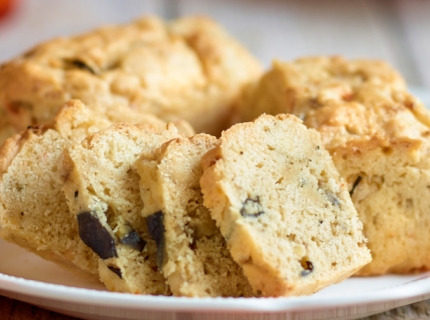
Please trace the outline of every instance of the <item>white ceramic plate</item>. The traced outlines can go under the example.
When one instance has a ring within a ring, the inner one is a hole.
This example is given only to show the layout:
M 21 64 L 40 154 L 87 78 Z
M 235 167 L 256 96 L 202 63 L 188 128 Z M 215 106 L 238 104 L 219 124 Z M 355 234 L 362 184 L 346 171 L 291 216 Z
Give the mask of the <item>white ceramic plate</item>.
M 177 319 L 185 320 L 198 319 L 217 319 L 252 320 L 263 319 L 267 320 L 346 319 L 356 319 L 426 299 L 430 299 L 430 273 L 402 276 L 391 275 L 378 277 L 350 278 L 339 284 L 331 286 L 311 296 L 304 297 L 276 298 L 194 298 L 159 297 L 107 292 L 101 284 L 93 280 L 79 278 L 72 274 L 16 246 L 0 239 L 0 251 L 2 255 L 0 262 L 0 294 L 34 304 L 58 312 L 86 319 Z M 426 105 L 430 107 L 430 93 L 422 89 L 412 89 L 413 93 L 420 97 Z
M 354 319 L 377 313 L 403 305 L 430 298 L 430 273 L 405 276 L 387 276 L 368 278 L 351 278 L 341 283 L 327 288 L 311 296 L 286 298 L 191 298 L 159 297 L 106 292 L 100 283 L 86 279 L 82 279 L 12 244 L 0 239 L 0 251 L 3 257 L 0 261 L 0 294 L 27 302 L 62 313 L 88 319 L 215 319 L 298 319 Z

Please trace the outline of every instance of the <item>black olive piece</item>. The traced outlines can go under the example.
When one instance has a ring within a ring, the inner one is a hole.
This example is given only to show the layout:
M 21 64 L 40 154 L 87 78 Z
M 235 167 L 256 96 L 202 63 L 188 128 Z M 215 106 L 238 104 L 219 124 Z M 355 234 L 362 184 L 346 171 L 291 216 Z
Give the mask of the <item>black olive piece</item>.
M 110 266 L 108 266 L 108 269 L 117 275 L 122 279 L 122 274 L 121 269 L 116 267 Z
M 305 277 L 306 276 L 313 272 L 314 267 L 311 261 L 304 261 L 304 263 L 302 263 L 302 267 L 306 270 L 304 270 L 301 272 L 301 276 Z
M 326 195 L 331 204 L 335 206 L 339 206 L 340 205 L 339 198 L 338 200 L 337 196 L 330 192 L 326 191 Z
M 264 211 L 260 202 L 259 195 L 258 197 L 257 195 L 256 200 L 249 198 L 247 198 L 243 204 L 241 209 L 240 212 L 243 217 L 257 217 L 264 213 Z
M 299 183 L 299 187 L 301 187 L 305 186 L 307 182 L 306 179 L 302 178 L 300 178 Z
M 163 223 L 164 215 L 162 211 L 159 211 L 145 218 L 148 226 L 148 231 L 151 237 L 155 240 L 157 247 L 157 251 L 156 260 L 159 270 L 161 270 L 163 265 L 164 255 L 164 227 Z
M 127 245 L 140 252 L 144 249 L 146 245 L 146 241 L 144 241 L 136 231 L 133 230 L 130 232 L 122 238 L 120 239 L 120 243 Z
M 79 235 L 83 242 L 89 247 L 102 259 L 106 259 L 116 257 L 118 257 L 115 246 L 115 240 L 111 235 L 103 226 L 98 218 L 90 212 L 82 212 L 77 216 L 79 229 Z
M 354 183 L 352 188 L 349 192 L 350 196 L 352 196 L 356 188 L 359 184 L 361 182 L 362 178 L 361 176 L 358 176 Z
M 90 68 L 87 64 L 80 60 L 75 60 L 77 59 L 70 61 L 71 65 L 77 68 L 88 71 L 93 74 L 97 74 L 96 73 L 91 67 Z

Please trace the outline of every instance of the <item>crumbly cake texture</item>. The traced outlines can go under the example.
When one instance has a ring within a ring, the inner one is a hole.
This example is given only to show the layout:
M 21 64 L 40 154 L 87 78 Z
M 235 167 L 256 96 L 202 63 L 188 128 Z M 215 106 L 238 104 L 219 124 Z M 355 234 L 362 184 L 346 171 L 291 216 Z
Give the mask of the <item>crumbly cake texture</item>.
M 93 252 L 79 240 L 76 218 L 68 209 L 65 198 L 61 190 L 61 185 L 56 176 L 58 170 L 57 160 L 64 148 L 68 144 L 109 125 L 107 121 L 99 120 L 78 101 L 70 101 L 59 111 L 55 123 L 55 127 L 33 127 L 8 139 L 0 149 L 0 214 L 1 236 L 7 240 L 17 244 L 35 253 L 44 258 L 58 263 L 74 271 L 83 271 L 92 275 L 97 275 L 97 258 Z
M 25 54 L 3 65 L 0 70 L 0 108 L 5 109 L 12 124 L 18 129 L 24 129 L 29 125 L 51 122 L 59 106 L 69 99 L 79 99 L 100 113 L 106 114 L 112 122 L 118 122 L 117 116 L 132 109 L 136 114 L 153 114 L 167 121 L 186 120 L 199 132 L 218 133 L 228 125 L 232 107 L 243 85 L 259 77 L 261 68 L 257 61 L 219 26 L 208 18 L 200 17 L 188 17 L 168 23 L 154 17 L 147 17 L 126 25 L 104 27 L 84 35 L 68 38 L 59 38 L 37 46 Z
M 355 206 L 364 225 L 364 233 L 368 240 L 368 246 L 372 253 L 373 261 L 359 271 L 358 275 L 375 275 L 389 273 L 406 273 L 430 270 L 430 258 L 427 253 L 430 249 L 430 218 L 428 214 L 428 200 L 430 196 L 430 130 L 429 113 L 421 103 L 406 92 L 372 91 L 366 90 L 365 94 L 373 103 L 362 104 L 354 103 L 327 106 L 307 114 L 305 122 L 309 127 L 313 127 L 320 131 L 331 154 L 335 164 L 341 175 L 347 182 Z
M 158 270 L 156 262 L 156 243 L 149 235 L 146 222 L 140 213 L 144 205 L 140 197 L 139 184 L 139 176 L 133 166 L 137 159 L 143 154 L 152 154 L 158 146 L 167 141 L 180 136 L 176 127 L 172 123 L 162 130 L 146 125 L 139 127 L 127 124 L 116 124 L 91 136 L 79 143 L 75 143 L 65 150 L 61 159 L 59 173 L 63 182 L 63 188 L 70 210 L 77 217 L 81 239 L 98 254 L 100 278 L 109 290 L 114 291 L 147 294 L 170 294 L 162 273 Z
M 303 118 L 307 127 L 317 129 L 321 134 L 324 146 L 328 149 L 340 174 L 348 184 L 352 199 L 364 226 L 364 233 L 372 254 L 372 262 L 358 271 L 357 275 L 376 275 L 388 273 L 408 273 L 430 269 L 430 259 L 426 253 L 430 248 L 430 236 L 427 231 L 430 223 L 426 210 L 429 193 L 429 142 L 430 114 L 421 102 L 408 93 L 404 82 L 398 73 L 382 61 L 356 60 L 348 61 L 338 57 L 300 59 L 291 63 L 275 62 L 272 68 L 259 82 L 248 88 L 241 105 L 249 115 L 264 112 L 270 113 L 289 112 Z
M 318 132 L 308 129 L 294 116 L 281 114 L 276 116 L 262 115 L 253 122 L 238 124 L 223 132 L 219 146 L 208 152 L 203 158 L 204 173 L 201 180 L 201 186 L 204 196 L 204 205 L 211 209 L 211 214 L 219 226 L 233 257 L 243 269 L 254 290 L 265 296 L 282 296 L 311 294 L 329 285 L 345 279 L 371 260 L 362 231 L 362 224 L 352 203 L 345 183 L 339 177 L 328 152 L 324 149 Z
M 292 62 L 286 62 L 274 61 L 271 69 L 258 80 L 248 85 L 243 94 L 239 104 L 242 121 L 250 121 L 264 113 L 275 115 L 281 113 L 291 113 L 303 119 L 307 112 L 324 106 L 333 102 L 337 103 L 353 101 L 362 101 L 366 99 L 365 95 L 357 96 L 357 89 L 368 88 L 375 86 L 387 86 L 396 90 L 406 90 L 405 81 L 393 68 L 383 61 L 373 60 L 347 60 L 339 56 L 330 57 L 307 57 L 298 59 Z
M 194 297 L 219 296 L 227 297 L 254 296 L 253 292 L 241 268 L 232 258 L 225 241 L 210 214 L 209 210 L 203 206 L 203 198 L 200 188 L 199 181 L 203 173 L 201 162 L 202 156 L 217 145 L 217 138 L 203 133 L 190 138 L 178 138 L 165 143 L 157 149 L 155 153 L 136 162 L 136 166 L 140 177 L 140 187 L 142 198 L 145 204 L 141 214 L 149 219 L 161 214 L 161 218 L 164 245 L 159 247 L 162 256 L 163 272 L 174 295 Z

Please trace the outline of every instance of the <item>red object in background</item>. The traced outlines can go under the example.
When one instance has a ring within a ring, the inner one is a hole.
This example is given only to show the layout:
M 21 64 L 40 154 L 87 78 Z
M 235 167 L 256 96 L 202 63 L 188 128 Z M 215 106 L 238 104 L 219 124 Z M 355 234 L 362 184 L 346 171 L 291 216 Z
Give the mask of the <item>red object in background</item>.
M 7 14 L 9 12 L 10 12 L 14 2 L 16 2 L 16 0 L 0 0 L 0 18 L 1 18 Z

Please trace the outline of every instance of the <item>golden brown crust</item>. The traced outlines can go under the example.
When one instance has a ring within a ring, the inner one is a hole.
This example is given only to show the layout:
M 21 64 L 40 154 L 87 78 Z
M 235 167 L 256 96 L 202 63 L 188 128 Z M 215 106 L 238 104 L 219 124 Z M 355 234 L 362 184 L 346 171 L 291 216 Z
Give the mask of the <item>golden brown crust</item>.
M 339 56 L 330 57 L 309 57 L 298 59 L 292 62 L 286 62 L 274 61 L 271 70 L 265 73 L 259 81 L 248 86 L 241 100 L 241 107 L 242 121 L 249 121 L 264 113 L 272 114 L 287 113 L 294 114 L 302 119 L 311 110 L 316 110 L 323 106 L 334 103 L 359 102 L 366 98 L 365 94 L 360 96 L 356 90 L 362 91 L 364 87 L 370 90 L 376 87 L 389 88 L 395 91 L 402 91 L 406 90 L 405 82 L 399 74 L 385 62 L 376 60 L 347 60 Z
M 21 149 L 26 143 L 32 139 L 32 135 L 41 135 L 48 130 L 51 126 L 33 126 L 35 127 L 30 127 L 25 131 L 21 133 L 14 135 L 6 140 L 3 145 L 0 146 L 0 178 L 5 173 L 15 157 L 19 153 Z
M 79 99 L 101 114 L 106 114 L 111 121 L 128 121 L 118 117 L 124 112 L 134 111 L 135 115 L 131 117 L 132 123 L 138 123 L 139 114 L 153 114 L 167 121 L 187 120 L 198 132 L 202 131 L 219 133 L 229 118 L 232 104 L 244 84 L 260 75 L 259 63 L 217 25 L 205 17 L 190 17 L 167 23 L 155 17 L 147 17 L 126 25 L 104 27 L 82 36 L 55 39 L 37 46 L 26 54 L 3 65 L 0 71 L 0 107 L 5 109 L 12 124 L 19 130 L 33 123 L 50 123 L 59 107 L 69 99 Z
M 27 134 L 27 130 L 24 134 L 17 134 L 10 138 L 9 137 L 1 147 L 0 145 L 0 177 L 5 173 L 18 152 L 19 152 L 20 147 L 21 143 L 19 142 L 25 140 L 24 136 Z

